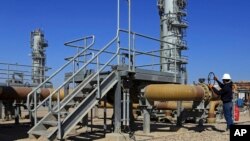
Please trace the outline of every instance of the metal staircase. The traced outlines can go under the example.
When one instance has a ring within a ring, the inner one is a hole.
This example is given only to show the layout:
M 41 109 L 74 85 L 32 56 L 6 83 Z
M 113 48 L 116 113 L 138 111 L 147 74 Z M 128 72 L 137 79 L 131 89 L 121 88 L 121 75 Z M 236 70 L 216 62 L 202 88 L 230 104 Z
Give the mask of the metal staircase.
M 92 74 L 87 78 L 80 84 L 66 97 L 60 102 L 60 108 L 56 107 L 52 109 L 57 109 L 57 111 L 51 111 L 42 119 L 28 132 L 29 134 L 37 137 L 41 136 L 45 137 L 50 140 L 56 139 L 57 135 L 63 137 L 69 133 L 83 118 L 98 102 L 117 82 L 115 71 L 113 71 L 106 79 L 101 82 L 100 87 L 100 95 L 98 95 L 98 87 L 95 87 L 89 94 L 85 95 L 81 93 L 81 91 L 91 80 L 96 74 Z M 76 102 L 75 97 L 81 95 L 85 99 L 75 106 L 73 110 L 69 112 L 68 109 L 73 106 Z M 65 114 L 66 111 L 66 117 L 62 118 L 62 114 Z
M 88 113 L 117 83 L 118 82 L 116 70 L 111 70 L 109 74 L 101 75 L 103 71 L 107 70 L 110 65 L 114 59 L 118 57 L 118 52 L 113 54 L 105 63 L 101 64 L 99 61 L 99 57 L 117 40 L 117 36 L 90 58 L 87 59 L 79 69 L 75 71 L 75 67 L 71 76 L 67 79 L 46 98 L 42 101 L 38 102 L 39 93 L 40 89 L 44 87 L 44 85 L 57 75 L 71 63 L 75 63 L 77 59 L 84 54 L 88 54 L 87 51 L 91 51 L 94 43 L 94 36 L 91 36 L 79 39 L 65 43 L 66 46 L 76 47 L 79 48 L 79 46 L 73 45 L 71 44 L 80 41 L 86 41 L 92 38 L 92 42 L 88 46 L 82 47 L 82 51 L 79 52 L 73 57 L 64 65 L 53 74 L 30 93 L 28 94 L 27 101 L 27 106 L 29 110 L 33 113 L 34 119 L 34 126 L 28 132 L 29 136 L 38 139 L 52 140 L 59 139 L 63 139 Z M 66 86 L 70 83 L 74 82 L 75 79 L 84 69 L 85 71 L 89 65 L 95 64 L 95 71 L 89 74 L 76 86 L 69 92 L 69 94 L 62 99 L 60 96 L 60 90 Z M 48 103 L 48 112 L 40 121 L 37 117 L 37 111 L 46 103 Z

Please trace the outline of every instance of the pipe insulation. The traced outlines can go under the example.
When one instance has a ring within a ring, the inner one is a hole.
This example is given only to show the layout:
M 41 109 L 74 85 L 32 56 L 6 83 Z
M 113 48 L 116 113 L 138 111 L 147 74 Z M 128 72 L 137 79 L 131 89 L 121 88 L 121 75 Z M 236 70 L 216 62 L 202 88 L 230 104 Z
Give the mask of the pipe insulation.
M 0 86 L 0 100 L 26 100 L 27 96 L 32 90 L 32 88 L 26 87 L 20 87 L 4 86 Z M 40 95 L 40 99 L 44 99 L 50 95 L 54 90 L 55 89 L 49 88 L 41 88 L 39 93 Z M 64 93 L 63 89 L 59 91 L 60 97 L 60 99 L 63 99 L 64 95 Z M 53 100 L 57 99 L 57 94 L 54 94 L 52 98 Z
M 146 98 L 151 101 L 200 101 L 204 99 L 205 100 L 210 100 L 210 98 L 212 95 L 210 91 L 208 89 L 206 85 L 201 85 L 193 86 L 189 85 L 173 84 L 153 84 L 145 87 L 145 90 L 144 94 L 145 98 Z

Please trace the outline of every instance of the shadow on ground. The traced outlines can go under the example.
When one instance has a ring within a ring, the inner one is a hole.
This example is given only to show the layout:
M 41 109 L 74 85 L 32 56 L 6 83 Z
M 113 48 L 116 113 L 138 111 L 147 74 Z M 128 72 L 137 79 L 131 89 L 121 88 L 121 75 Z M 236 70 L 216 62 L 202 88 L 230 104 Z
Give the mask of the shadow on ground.
M 31 127 L 30 124 L 31 123 L 22 123 L 18 124 L 11 123 L 7 124 L 0 124 L 0 140 L 3 141 L 11 141 L 15 140 L 28 138 L 28 134 L 27 133 Z

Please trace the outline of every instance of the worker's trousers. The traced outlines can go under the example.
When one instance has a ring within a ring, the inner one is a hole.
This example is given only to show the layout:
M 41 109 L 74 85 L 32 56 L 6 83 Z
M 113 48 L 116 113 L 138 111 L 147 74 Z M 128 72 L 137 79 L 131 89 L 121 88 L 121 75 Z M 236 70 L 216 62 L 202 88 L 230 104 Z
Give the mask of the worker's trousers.
M 222 104 L 224 105 L 223 106 L 224 116 L 227 123 L 227 129 L 230 129 L 230 125 L 231 125 L 235 124 L 233 122 L 232 112 L 233 108 L 233 102 L 227 102 Z

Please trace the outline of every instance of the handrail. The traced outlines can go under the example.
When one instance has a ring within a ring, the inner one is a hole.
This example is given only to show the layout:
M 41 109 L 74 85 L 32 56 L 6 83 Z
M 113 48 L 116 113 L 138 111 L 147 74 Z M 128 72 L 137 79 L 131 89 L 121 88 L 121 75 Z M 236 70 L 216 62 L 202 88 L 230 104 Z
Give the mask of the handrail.
M 44 102 L 42 102 L 35 107 L 34 109 L 30 109 L 30 99 L 31 95 L 37 91 L 42 86 L 48 82 L 55 76 L 60 72 L 72 62 L 80 55 L 85 52 L 85 51 L 91 47 L 92 47 L 95 42 L 95 36 L 93 35 L 91 36 L 83 37 L 82 40 L 87 39 L 93 38 L 92 39 L 92 40 L 91 44 L 84 49 L 73 57 L 70 61 L 66 62 L 63 66 L 56 71 L 42 83 L 40 84 L 27 95 L 27 103 L 26 103 L 28 110 L 33 112 L 34 111 L 37 109 L 35 108 L 42 104 Z M 43 100 L 44 101 L 46 101 L 49 97 L 49 96 Z M 67 44 L 72 43 L 70 42 L 66 42 L 68 43 L 64 43 Z
M 51 106 L 52 97 L 57 92 L 70 80 L 74 77 L 91 62 L 104 50 L 110 45 L 117 39 L 117 36 L 111 41 L 98 53 L 84 65 L 80 68 L 79 68 L 77 72 L 73 73 L 75 74 L 70 77 L 62 84 L 47 97 L 41 102 L 36 107 L 36 109 L 34 108 L 35 109 L 28 109 L 33 112 L 37 109 L 38 108 L 42 106 L 42 105 L 45 101 L 50 100 L 49 105 L 50 103 L 49 108 L 51 111 L 52 109 L 52 104 Z M 89 48 L 87 47 L 86 49 L 81 52 L 83 52 L 87 50 Z M 32 90 L 34 91 L 33 93 L 36 91 Z M 81 54 L 80 52 L 79 54 Z M 74 57 L 73 59 L 75 59 Z M 68 64 L 67 62 L 66 64 Z M 37 88 L 36 90 L 38 90 Z
M 70 44 L 71 43 L 72 43 L 76 42 L 86 39 L 84 40 L 93 38 L 94 39 L 95 38 L 94 35 L 90 35 L 92 36 L 89 36 L 77 39 L 70 41 L 69 41 L 63 44 L 66 46 Z
M 96 54 L 84 65 L 80 68 L 79 69 L 75 74 L 70 77 L 60 86 L 51 94 L 45 99 L 50 98 L 50 100 L 52 100 L 52 96 L 64 86 L 67 82 L 67 81 L 72 79 L 76 75 L 83 69 L 93 61 L 106 49 L 113 43 L 115 42 L 118 36 L 116 36 L 106 45 Z M 110 58 L 109 61 L 106 62 L 105 65 L 103 65 L 101 69 L 98 70 L 95 74 L 96 75 L 94 75 L 82 86 L 84 87 L 94 78 L 111 62 L 118 54 L 118 50 L 117 49 L 117 53 Z M 55 111 L 54 111 L 52 107 L 51 102 L 48 103 L 50 103 L 49 107 L 52 113 L 53 112 L 57 113 L 65 106 L 60 106 L 60 108 Z M 72 97 L 73 97 L 77 94 L 75 92 Z M 67 103 L 66 101 L 65 104 Z
M 0 62 L 0 65 L 6 65 L 13 66 L 17 66 L 30 67 L 34 67 L 34 66 L 30 65 L 23 65 L 16 63 L 17 64 L 9 63 L 4 63 Z M 44 68 L 46 69 L 50 69 L 52 68 L 46 67 Z M 36 65 L 35 68 L 36 67 L 37 67 Z
M 92 80 L 106 67 L 107 67 L 109 63 L 115 59 L 116 56 L 117 58 L 118 53 L 114 55 L 108 60 L 110 61 L 107 61 L 103 67 L 99 69 L 100 70 L 96 72 L 91 78 L 86 81 L 86 83 L 81 87 L 84 87 Z M 52 108 L 51 108 L 51 112 L 56 113 L 60 112 L 60 110 L 62 110 L 65 105 L 71 100 L 73 99 L 67 99 L 67 102 L 64 102 L 64 104 L 60 106 L 60 108 L 55 111 L 52 110 Z M 71 98 L 75 97 L 77 94 L 78 93 L 75 93 L 71 95 Z M 105 80 L 108 78 L 104 79 Z
M 153 50 L 145 52 L 143 53 L 155 53 L 168 50 L 175 50 L 177 48 L 173 47 L 172 48 L 168 48 L 164 49 Z M 142 53 L 137 53 L 139 54 L 135 54 L 138 55 L 142 55 Z
M 182 59 L 176 59 L 169 57 L 165 57 L 157 55 L 155 55 L 153 54 L 140 51 L 135 51 L 137 50 L 133 51 L 141 54 L 144 54 L 150 56 L 161 58 L 170 59 L 175 60 L 182 61 Z M 123 50 L 127 50 L 129 49 L 123 48 L 120 49 Z
M 131 30 L 130 34 L 134 34 L 138 36 L 142 37 L 156 41 L 169 44 L 172 45 L 174 45 L 178 47 L 182 47 L 179 45 L 177 45 L 173 43 L 161 40 L 160 40 L 156 38 L 145 35 L 139 33 L 133 32 Z M 119 29 L 119 31 L 127 33 L 128 33 L 130 32 L 124 29 Z
M 67 46 L 77 48 L 84 48 L 79 46 L 74 45 L 65 45 Z M 114 52 L 108 51 L 103 51 L 104 53 L 115 54 Z M 97 52 L 101 50 L 90 48 L 89 50 L 96 51 Z
M 129 49 L 120 47 L 121 50 L 127 50 L 129 55 L 131 51 L 133 54 L 133 56 L 128 55 L 129 61 L 129 65 L 131 60 L 133 63 L 132 65 L 135 65 L 131 68 L 140 67 L 155 66 L 159 66 L 157 65 L 159 64 L 154 62 L 154 58 L 161 59 L 167 59 L 171 62 L 168 63 L 172 64 L 174 62 L 176 66 L 177 61 L 183 64 L 186 64 L 187 62 L 187 58 L 183 58 L 182 54 L 180 57 L 175 56 L 171 57 L 163 56 L 160 54 L 158 53 L 162 53 L 162 51 L 168 50 L 172 50 L 176 52 L 176 49 L 184 50 L 186 46 L 186 41 L 181 40 L 176 41 L 176 43 L 173 43 L 165 41 L 155 38 L 143 34 L 132 32 L 134 31 L 123 30 L 125 29 L 119 29 L 120 32 L 123 32 L 134 35 L 133 36 L 133 47 L 132 49 L 128 48 Z M 145 51 L 140 51 L 136 50 L 134 46 L 135 38 L 134 36 L 138 36 L 144 38 L 161 43 L 164 43 L 175 46 L 170 48 L 164 49 L 160 49 L 151 51 L 143 52 Z M 135 64 L 136 59 L 135 58 L 141 55 L 150 56 L 153 58 L 153 62 L 151 64 L 139 65 L 136 66 Z M 132 57 L 132 60 L 131 59 L 130 57 Z

